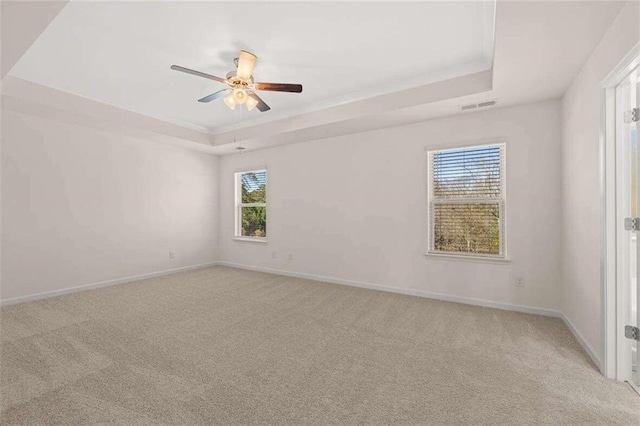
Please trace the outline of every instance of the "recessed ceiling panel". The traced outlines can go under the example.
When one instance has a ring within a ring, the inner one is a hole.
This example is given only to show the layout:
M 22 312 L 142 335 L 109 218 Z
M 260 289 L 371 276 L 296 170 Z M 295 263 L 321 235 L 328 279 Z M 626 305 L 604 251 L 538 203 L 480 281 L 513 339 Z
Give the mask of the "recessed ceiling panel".
M 492 63 L 495 2 L 490 0 L 465 2 L 195 2 L 69 2 L 9 73 L 13 76 L 163 120 L 216 133 L 226 128 L 263 122 L 424 84 L 446 78 L 490 68 Z M 170 70 L 170 65 L 175 64 L 223 77 L 234 68 L 233 61 L 241 48 L 250 51 L 259 57 L 254 72 L 255 80 L 304 84 L 304 91 L 300 94 L 261 92 L 261 96 L 273 109 L 268 112 L 229 110 L 220 99 L 207 104 L 196 100 L 223 88 L 222 84 Z

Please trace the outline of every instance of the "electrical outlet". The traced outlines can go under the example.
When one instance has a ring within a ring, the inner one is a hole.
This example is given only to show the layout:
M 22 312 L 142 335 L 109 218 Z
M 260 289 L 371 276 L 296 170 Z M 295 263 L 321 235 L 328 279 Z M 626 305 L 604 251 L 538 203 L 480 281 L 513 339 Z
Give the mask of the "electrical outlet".
M 289 253 L 288 255 L 288 259 L 289 261 L 293 260 L 293 254 Z
M 271 255 L 272 259 L 276 259 L 277 257 L 277 252 L 275 251 L 273 251 Z
M 169 259 L 174 259 L 175 257 L 175 253 L 171 251 L 169 253 Z
M 518 287 L 524 287 L 525 285 L 524 278 L 522 277 L 516 277 L 515 280 L 515 286 Z

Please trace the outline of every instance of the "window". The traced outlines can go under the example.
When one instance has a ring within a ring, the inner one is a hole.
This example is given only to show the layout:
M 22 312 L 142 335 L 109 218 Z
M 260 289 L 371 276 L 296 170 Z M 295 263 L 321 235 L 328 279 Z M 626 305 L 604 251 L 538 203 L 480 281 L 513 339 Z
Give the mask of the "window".
M 483 257 L 505 258 L 504 234 L 505 226 L 505 173 L 504 166 L 505 148 L 504 144 L 485 145 L 434 151 L 429 151 L 429 209 L 430 227 L 429 252 L 437 254 L 450 254 Z
M 266 192 L 267 174 L 266 170 L 257 170 L 235 173 L 236 210 L 236 229 L 235 236 L 240 238 L 257 239 L 255 240 L 266 239 L 267 233 L 267 215 Z

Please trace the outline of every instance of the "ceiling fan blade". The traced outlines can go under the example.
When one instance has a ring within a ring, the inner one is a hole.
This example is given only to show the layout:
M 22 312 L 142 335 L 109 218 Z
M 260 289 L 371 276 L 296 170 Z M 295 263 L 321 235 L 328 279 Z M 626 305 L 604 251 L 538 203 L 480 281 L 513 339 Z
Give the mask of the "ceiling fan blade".
M 285 92 L 301 93 L 304 87 L 300 84 L 273 83 L 256 82 L 253 87 L 257 90 L 259 90 Z
M 263 112 L 267 111 L 271 109 L 255 92 L 248 92 L 249 97 L 251 97 L 257 101 L 259 103 L 255 106 L 257 107 L 259 111 Z
M 256 63 L 257 57 L 251 53 L 243 50 L 241 50 L 238 60 L 237 71 L 236 76 L 241 79 L 246 80 L 250 80 L 254 68 Z
M 194 70 L 193 70 L 176 65 L 172 65 L 171 68 L 173 70 L 179 71 L 208 79 L 223 83 L 226 83 L 226 80 L 222 78 L 201 72 Z
M 202 98 L 197 101 L 205 103 L 210 102 L 223 96 L 228 92 L 228 89 L 224 89 L 219 91 Z

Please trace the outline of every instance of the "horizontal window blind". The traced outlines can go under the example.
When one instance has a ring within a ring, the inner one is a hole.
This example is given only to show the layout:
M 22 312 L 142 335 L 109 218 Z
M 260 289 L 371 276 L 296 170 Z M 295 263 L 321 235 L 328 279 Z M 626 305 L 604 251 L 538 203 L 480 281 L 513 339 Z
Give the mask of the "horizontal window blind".
M 501 197 L 501 146 L 487 146 L 487 147 L 469 148 L 434 152 L 432 156 L 432 174 L 433 198 L 466 198 L 470 197 L 481 198 Z
M 430 224 L 430 252 L 504 257 L 504 144 L 495 144 L 429 152 Z
M 257 202 L 262 203 L 266 202 L 266 186 L 267 178 L 266 171 L 256 171 L 254 172 L 249 172 L 241 173 L 242 203 L 255 203 Z

